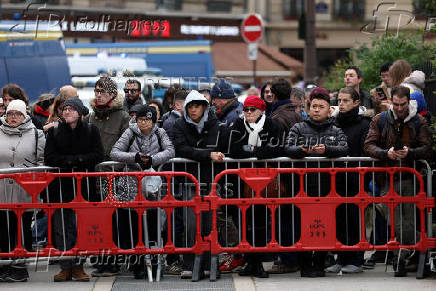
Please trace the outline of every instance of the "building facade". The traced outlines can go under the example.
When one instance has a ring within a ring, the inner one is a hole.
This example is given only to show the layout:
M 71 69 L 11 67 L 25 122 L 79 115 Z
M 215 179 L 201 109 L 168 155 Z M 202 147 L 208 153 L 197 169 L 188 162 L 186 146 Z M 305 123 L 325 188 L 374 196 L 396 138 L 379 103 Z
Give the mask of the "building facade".
M 304 39 L 298 38 L 302 31 L 306 1 L 302 0 L 45 0 L 37 0 L 38 4 L 26 7 L 23 0 L 1 0 L 2 18 L 9 19 L 22 17 L 25 13 L 32 15 L 39 14 L 41 18 L 47 18 L 50 13 L 57 15 L 61 22 L 66 42 L 105 42 L 201 39 L 217 42 L 242 42 L 240 31 L 241 22 L 247 13 L 258 13 L 263 17 L 265 29 L 262 43 L 303 62 Z M 316 20 L 316 42 L 319 73 L 333 64 L 338 59 L 346 55 L 348 49 L 364 42 L 369 43 L 373 36 L 383 34 L 388 28 L 392 33 L 399 30 L 428 29 L 435 23 L 435 18 L 426 19 L 424 10 L 418 5 L 424 1 L 408 0 L 400 0 L 385 2 L 378 0 L 315 0 Z M 39 8 L 44 5 L 44 9 Z

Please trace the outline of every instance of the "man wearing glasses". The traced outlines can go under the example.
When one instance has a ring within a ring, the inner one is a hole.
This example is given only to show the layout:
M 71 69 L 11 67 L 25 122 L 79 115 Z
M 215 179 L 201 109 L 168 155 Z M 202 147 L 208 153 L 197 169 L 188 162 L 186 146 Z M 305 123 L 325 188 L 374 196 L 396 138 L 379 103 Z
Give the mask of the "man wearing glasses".
M 99 129 L 104 149 L 104 160 L 106 161 L 110 160 L 110 153 L 114 144 L 128 127 L 130 117 L 128 113 L 124 111 L 122 106 L 123 96 L 118 93 L 116 83 L 108 77 L 101 77 L 96 83 L 94 91 L 96 97 L 90 101 L 90 105 L 94 111 L 86 117 L 85 121 L 95 125 Z
M 132 107 L 136 105 L 144 105 L 144 104 L 141 98 L 141 83 L 137 80 L 133 79 L 129 79 L 125 84 L 124 90 L 125 96 L 125 98 L 123 104 L 123 109 L 127 112 L 129 112 Z
M 112 147 L 128 127 L 130 118 L 128 112 L 124 111 L 122 106 L 123 100 L 122 94 L 118 94 L 117 85 L 113 80 L 108 77 L 102 77 L 96 82 L 94 91 L 95 95 L 94 99 L 90 99 L 90 105 L 93 110 L 85 119 L 88 123 L 95 125 L 99 130 L 104 150 L 104 160 L 109 162 Z M 113 260 L 104 258 L 102 263 L 100 263 L 96 266 L 97 270 L 92 273 L 92 277 L 102 277 L 113 276 L 118 273 L 118 267 Z M 107 194 L 107 187 L 103 185 L 99 185 L 101 192 Z M 92 201 L 101 201 L 105 197 L 92 197 Z M 110 171 L 112 169 L 109 168 L 104 170 Z

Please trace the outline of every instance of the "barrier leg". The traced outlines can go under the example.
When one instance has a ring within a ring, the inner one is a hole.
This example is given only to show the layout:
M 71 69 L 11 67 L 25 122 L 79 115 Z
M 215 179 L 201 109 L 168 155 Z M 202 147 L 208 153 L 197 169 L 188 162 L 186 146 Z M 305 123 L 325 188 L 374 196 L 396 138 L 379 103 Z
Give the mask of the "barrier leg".
M 218 255 L 211 255 L 210 272 L 210 281 L 212 281 L 213 282 L 217 280 L 218 274 L 217 269 L 218 271 Z
M 144 236 L 145 244 L 145 245 L 147 249 L 150 249 L 149 238 L 148 228 L 147 219 L 147 214 L 145 211 L 142 217 L 143 219 Z M 148 281 L 151 282 L 153 282 L 152 270 L 152 266 L 150 254 L 147 254 L 145 257 L 146 268 L 147 272 Z
M 157 220 L 158 224 L 157 229 L 157 236 L 158 248 L 163 248 L 162 235 L 162 228 L 161 213 L 161 209 L 163 212 L 163 209 L 157 208 Z M 156 282 L 159 282 L 161 277 L 162 271 L 162 265 L 163 265 L 165 261 L 162 255 L 158 253 L 157 258 L 157 263 L 156 278 Z
M 417 272 L 416 279 L 423 279 L 424 277 L 424 270 L 425 266 L 426 252 L 419 252 L 419 260 Z
M 202 254 L 200 255 L 195 255 L 194 265 L 192 273 L 192 282 L 196 282 L 202 279 L 204 275 L 202 268 L 201 268 L 203 264 L 203 256 Z
M 165 259 L 163 255 L 159 254 L 157 256 L 157 265 L 158 263 L 156 274 L 156 282 L 160 282 L 161 277 L 163 277 L 162 268 L 162 267 L 165 263 Z

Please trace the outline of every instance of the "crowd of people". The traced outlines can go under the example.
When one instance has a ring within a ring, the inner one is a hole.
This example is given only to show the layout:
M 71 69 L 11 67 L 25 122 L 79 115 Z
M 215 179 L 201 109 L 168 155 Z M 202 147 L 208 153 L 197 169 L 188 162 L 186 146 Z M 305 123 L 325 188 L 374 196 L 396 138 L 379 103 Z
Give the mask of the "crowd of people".
M 368 93 L 360 86 L 363 79 L 361 71 L 354 65 L 345 70 L 344 87 L 335 94 L 320 86 L 306 90 L 292 88 L 288 80 L 280 79 L 265 83 L 260 90 L 254 88 L 241 104 L 228 80 L 220 79 L 210 88 L 205 87 L 191 90 L 177 86 L 169 87 L 162 103 L 158 100 L 144 101 L 141 97 L 141 83 L 133 79 L 126 81 L 123 94 L 118 92 L 116 83 L 110 77 L 101 77 L 95 84 L 95 96 L 90 102 L 91 113 L 78 97 L 77 89 L 68 85 L 61 88 L 58 95 L 43 94 L 31 108 L 24 89 L 14 84 L 7 84 L 1 89 L 0 168 L 19 168 L 43 165 L 61 168 L 65 171 L 95 171 L 96 165 L 104 161 L 119 161 L 145 170 L 156 169 L 176 156 L 199 162 L 199 166 L 188 170 L 199 178 L 201 183 L 212 184 L 211 161 L 217 169 L 225 157 L 266 159 L 285 156 L 296 159 L 307 157 L 353 157 L 370 156 L 389 166 L 396 166 L 401 160 L 403 166 L 414 160 L 430 159 L 432 148 L 428 114 L 422 90 L 425 76 L 421 71 L 413 71 L 405 60 L 398 60 L 392 64 L 386 63 L 380 69 L 381 85 Z M 262 256 L 250 254 L 227 255 L 218 268 L 222 272 L 238 270 L 240 275 L 265 278 L 272 274 L 300 271 L 302 277 L 322 277 L 328 272 L 358 273 L 365 267 L 371 268 L 382 258 L 378 251 L 365 261 L 363 252 L 339 252 L 335 262 L 326 268 L 326 252 L 281 253 L 271 270 L 263 270 Z M 76 221 L 74 211 L 56 212 L 53 216 L 54 245 L 61 250 L 72 249 L 77 239 Z M 0 237 L 0 252 L 9 252 L 17 242 L 17 219 L 12 211 L 0 211 L 0 233 L 9 233 Z M 42 200 L 52 203 L 73 201 L 75 192 L 71 179 L 62 178 L 51 184 L 52 190 Z M 194 255 L 188 254 L 181 256 L 167 256 L 166 272 L 188 278 L 192 276 Z M 0 203 L 21 203 L 30 201 L 30 196 L 14 182 L 3 179 L 0 183 Z M 72 259 L 60 261 L 61 271 L 54 276 L 54 281 L 89 280 L 81 264 Z M 129 240 L 133 237 L 129 223 L 130 209 L 120 209 L 114 228 L 121 238 L 119 247 L 127 249 L 137 243 Z M 338 210 L 337 216 L 350 223 L 338 226 L 347 240 L 359 242 L 359 221 L 352 218 L 356 210 Z M 0 281 L 14 282 L 27 280 L 28 274 L 23 264 L 0 267 Z M 405 207 L 400 211 L 407 221 L 402 224 L 401 243 L 411 244 L 415 238 L 412 208 Z M 184 220 L 176 211 L 176 231 L 181 231 L 193 241 L 195 236 L 195 216 Z M 97 264 L 92 276 L 110 276 L 119 273 L 119 266 L 110 261 L 105 264 Z M 30 251 L 32 215 L 25 214 L 22 220 L 25 247 Z M 397 263 L 395 275 L 404 277 L 407 271 L 414 271 L 413 259 L 404 257 Z M 85 188 L 83 184 L 82 194 L 89 201 L 101 201 L 96 182 Z M 328 184 L 308 176 L 307 195 L 313 196 Z M 208 212 L 202 218 L 202 233 L 206 233 L 211 217 Z M 405 174 L 401 182 L 403 188 L 413 188 L 413 181 Z M 138 267 L 132 269 L 136 279 L 145 277 L 144 268 Z M 373 183 L 386 192 L 387 182 L 380 178 Z M 265 230 L 256 230 L 255 241 L 266 237 Z M 265 220 L 265 215 L 255 209 L 255 219 Z M 383 244 L 383 234 L 374 234 L 376 240 Z M 377 219 L 386 222 L 387 217 L 379 213 Z M 209 266 L 205 263 L 201 267 L 201 276 Z M 348 184 L 353 187 L 359 184 L 349 179 Z M 62 196 L 56 190 L 62 182 Z M 400 225 L 396 223 L 395 230 L 400 234 Z M 351 189 L 336 189 L 340 193 Z M 328 193 L 329 189 L 322 189 L 321 193 Z

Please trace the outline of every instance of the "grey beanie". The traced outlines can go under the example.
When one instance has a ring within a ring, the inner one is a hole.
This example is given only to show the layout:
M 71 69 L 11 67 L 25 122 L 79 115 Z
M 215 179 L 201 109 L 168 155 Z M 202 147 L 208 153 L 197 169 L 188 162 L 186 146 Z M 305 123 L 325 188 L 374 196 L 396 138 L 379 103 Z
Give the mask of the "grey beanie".
M 67 99 L 64 103 L 62 109 L 66 107 L 66 106 L 70 106 L 72 107 L 78 112 L 79 116 L 81 116 L 85 114 L 87 110 L 89 112 L 85 107 L 80 99 L 76 97 L 74 97 Z

